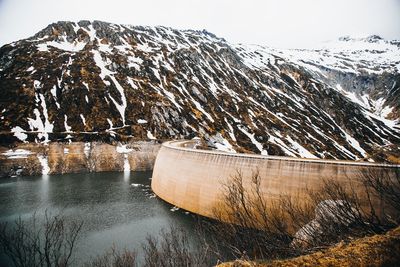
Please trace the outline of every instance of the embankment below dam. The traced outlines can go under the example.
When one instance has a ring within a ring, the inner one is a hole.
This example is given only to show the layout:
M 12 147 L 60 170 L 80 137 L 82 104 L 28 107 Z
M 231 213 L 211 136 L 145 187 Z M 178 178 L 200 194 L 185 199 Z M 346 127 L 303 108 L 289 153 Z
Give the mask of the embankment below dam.
M 53 142 L 46 144 L 26 143 L 18 144 L 12 148 L 4 147 L 0 147 L 0 177 L 19 176 L 47 174 L 58 174 L 88 172 L 117 171 L 137 171 L 152 170 L 159 149 L 161 145 L 155 141 L 137 141 L 124 144 L 111 144 L 96 142 L 79 142 L 63 143 Z
M 163 144 L 158 154 L 153 171 L 152 182 L 152 189 L 159 197 L 176 206 L 207 217 L 213 217 L 213 208 L 222 201 L 223 188 L 238 171 L 242 173 L 244 186 L 250 187 L 252 174 L 257 170 L 261 178 L 260 188 L 264 198 L 272 200 L 277 199 L 282 195 L 286 195 L 300 197 L 308 192 L 307 190 L 321 187 L 325 179 L 332 179 L 345 186 L 351 185 L 357 190 L 364 194 L 359 175 L 364 172 L 385 170 L 391 172 L 399 169 L 399 165 L 378 164 L 352 161 L 326 160 L 321 160 L 242 154 L 236 154 L 213 151 L 192 149 L 193 142 L 183 141 L 171 141 Z

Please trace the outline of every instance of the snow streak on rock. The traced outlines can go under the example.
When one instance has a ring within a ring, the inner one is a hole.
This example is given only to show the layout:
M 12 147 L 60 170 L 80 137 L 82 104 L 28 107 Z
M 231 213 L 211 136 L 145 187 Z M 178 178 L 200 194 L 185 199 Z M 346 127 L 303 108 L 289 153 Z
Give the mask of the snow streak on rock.
M 39 155 L 38 153 L 37 157 L 42 167 L 42 174 L 45 175 L 49 174 L 50 170 L 50 168 L 48 164 L 48 158 L 46 156 L 42 155 Z

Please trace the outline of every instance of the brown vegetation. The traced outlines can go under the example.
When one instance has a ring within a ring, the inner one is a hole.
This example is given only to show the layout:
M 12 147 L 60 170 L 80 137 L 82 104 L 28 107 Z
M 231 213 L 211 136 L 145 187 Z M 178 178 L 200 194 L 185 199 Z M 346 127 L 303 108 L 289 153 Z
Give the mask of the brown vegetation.
M 348 243 L 342 242 L 328 249 L 307 255 L 285 260 L 277 260 L 269 262 L 258 261 L 260 262 L 238 260 L 233 262 L 225 263 L 217 266 L 222 267 L 251 267 L 279 267 L 306 266 L 346 266 L 350 267 L 355 266 L 398 266 L 400 262 L 400 229 L 399 227 L 384 234 L 361 238 Z

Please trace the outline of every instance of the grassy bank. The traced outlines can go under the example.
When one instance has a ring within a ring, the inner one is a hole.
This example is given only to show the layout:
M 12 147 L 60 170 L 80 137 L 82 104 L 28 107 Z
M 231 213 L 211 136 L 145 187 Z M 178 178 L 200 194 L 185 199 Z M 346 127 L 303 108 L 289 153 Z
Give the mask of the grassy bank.
M 219 267 L 236 267 L 243 266 L 275 267 L 304 266 L 389 266 L 400 266 L 400 227 L 399 227 L 382 235 L 377 235 L 361 238 L 348 243 L 344 243 L 342 242 L 328 249 L 307 255 L 285 260 L 277 260 L 269 262 L 258 261 L 260 262 L 237 260 L 237 261 L 220 264 Z

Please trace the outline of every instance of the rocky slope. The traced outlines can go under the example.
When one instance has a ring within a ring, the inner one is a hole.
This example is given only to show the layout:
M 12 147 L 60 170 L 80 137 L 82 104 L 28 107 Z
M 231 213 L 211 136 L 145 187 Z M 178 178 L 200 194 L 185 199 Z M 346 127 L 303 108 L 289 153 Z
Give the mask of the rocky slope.
M 1 142 L 6 145 L 15 142 L 84 141 L 117 141 L 200 137 L 216 148 L 228 151 L 307 157 L 400 162 L 400 42 L 386 41 L 377 36 L 361 39 L 343 38 L 317 50 L 282 50 L 265 47 L 232 44 L 206 31 L 180 31 L 164 27 L 137 27 L 92 21 L 54 23 L 30 38 L 3 46 L 0 50 L 0 90 Z

